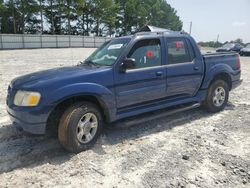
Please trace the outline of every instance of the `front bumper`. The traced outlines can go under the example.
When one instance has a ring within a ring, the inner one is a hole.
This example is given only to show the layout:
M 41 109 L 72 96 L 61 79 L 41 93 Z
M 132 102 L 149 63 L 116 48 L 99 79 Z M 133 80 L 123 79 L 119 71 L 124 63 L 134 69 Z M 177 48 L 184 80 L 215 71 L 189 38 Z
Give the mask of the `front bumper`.
M 45 134 L 46 130 L 47 118 L 48 120 L 49 112 L 50 112 L 49 108 L 41 109 L 35 108 L 31 108 L 15 107 L 11 107 L 11 108 L 7 106 L 7 111 L 14 126 L 19 130 L 20 130 L 33 134 L 39 134 L 37 135 Z
M 237 80 L 232 82 L 232 90 L 236 88 L 241 85 L 242 81 L 243 82 L 242 78 L 241 80 Z

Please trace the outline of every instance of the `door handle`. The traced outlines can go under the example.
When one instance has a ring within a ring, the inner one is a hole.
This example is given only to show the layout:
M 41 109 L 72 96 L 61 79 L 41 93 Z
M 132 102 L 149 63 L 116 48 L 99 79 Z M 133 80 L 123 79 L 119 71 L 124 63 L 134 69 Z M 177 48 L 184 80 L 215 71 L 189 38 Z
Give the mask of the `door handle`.
M 163 72 L 159 71 L 154 74 L 157 76 L 162 76 L 163 74 Z
M 199 69 L 200 68 L 196 66 L 195 65 L 194 70 L 198 71 Z

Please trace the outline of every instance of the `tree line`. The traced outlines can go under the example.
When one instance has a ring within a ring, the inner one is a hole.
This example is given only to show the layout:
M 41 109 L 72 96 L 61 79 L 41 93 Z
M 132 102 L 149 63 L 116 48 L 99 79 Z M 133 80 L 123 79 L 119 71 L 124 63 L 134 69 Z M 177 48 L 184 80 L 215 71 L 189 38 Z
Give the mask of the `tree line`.
M 178 16 L 176 10 L 169 5 L 165 0 L 0 0 L 0 29 L 1 33 L 5 33 L 22 34 L 26 33 L 33 34 L 53 34 L 82 35 L 87 36 L 91 35 L 102 36 L 107 36 L 116 35 L 118 36 L 130 34 L 147 24 L 170 29 L 173 30 L 182 30 L 182 22 Z
M 242 45 L 243 46 L 245 46 L 247 43 L 245 45 L 242 39 L 238 38 L 239 39 L 229 41 L 225 41 L 224 43 L 217 41 L 216 42 L 214 41 L 202 42 L 204 41 L 198 42 L 198 46 L 199 45 L 203 47 L 210 47 L 217 48 L 222 46 L 228 43 L 238 43 Z

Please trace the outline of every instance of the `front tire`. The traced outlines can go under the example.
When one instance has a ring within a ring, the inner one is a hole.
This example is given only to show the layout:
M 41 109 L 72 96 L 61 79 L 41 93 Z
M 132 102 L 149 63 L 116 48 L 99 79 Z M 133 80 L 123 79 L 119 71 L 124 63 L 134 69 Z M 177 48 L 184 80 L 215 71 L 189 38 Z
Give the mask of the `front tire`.
M 218 112 L 224 109 L 227 104 L 229 96 L 229 88 L 228 83 L 223 80 L 215 80 L 210 86 L 208 90 L 207 96 L 204 102 L 204 107 L 205 107 L 207 111 L 214 113 Z
M 98 107 L 94 104 L 87 102 L 80 102 L 74 104 L 65 111 L 60 120 L 58 131 L 58 137 L 60 142 L 65 149 L 71 152 L 78 153 L 82 151 L 86 150 L 92 147 L 96 142 L 101 132 L 103 125 L 102 115 L 101 114 Z

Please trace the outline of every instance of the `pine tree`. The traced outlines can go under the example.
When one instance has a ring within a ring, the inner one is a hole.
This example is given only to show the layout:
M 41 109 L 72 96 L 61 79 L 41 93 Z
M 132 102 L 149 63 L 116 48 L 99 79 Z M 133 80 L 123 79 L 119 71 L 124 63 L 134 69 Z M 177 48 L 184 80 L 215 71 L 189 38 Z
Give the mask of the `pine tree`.
M 18 15 L 20 15 L 20 17 L 18 17 L 18 22 L 19 24 L 17 30 L 18 33 L 35 33 L 40 30 L 40 25 L 39 27 L 40 22 L 38 19 L 39 5 L 38 7 L 37 1 L 33 0 L 16 0 L 14 1 L 15 5 L 16 10 L 17 8 Z
M 179 18 L 176 14 L 176 10 L 171 7 L 165 0 L 115 0 L 119 5 L 119 13 L 117 17 L 116 26 L 118 35 L 123 35 L 130 34 L 136 31 L 144 25 L 148 24 L 173 30 L 182 30 L 182 23 Z
M 112 30 L 115 26 L 115 21 L 117 12 L 117 6 L 113 0 L 93 0 L 93 5 L 92 9 L 93 9 L 92 14 L 94 21 L 95 27 L 93 28 L 93 32 L 96 33 L 97 36 L 101 36 L 103 35 L 106 28 L 107 28 L 108 34 L 112 34 Z
M 5 8 L 3 0 L 0 0 L 0 33 L 2 33 L 3 28 L 2 30 L 3 25 L 3 21 L 2 20 L 5 12 Z
M 62 24 L 63 18 L 62 20 L 63 11 L 62 9 L 63 5 L 61 0 L 46 0 L 45 5 L 45 17 L 47 22 L 49 23 L 50 27 L 48 31 L 45 33 L 54 34 L 64 34 L 62 30 Z
M 182 23 L 175 10 L 164 0 L 0 0 L 1 32 L 8 33 L 37 33 L 60 34 L 76 34 L 89 35 L 92 33 L 98 36 L 110 36 L 114 34 L 121 35 L 125 35 L 133 33 L 137 31 L 146 24 L 157 26 L 174 30 L 182 30 Z

